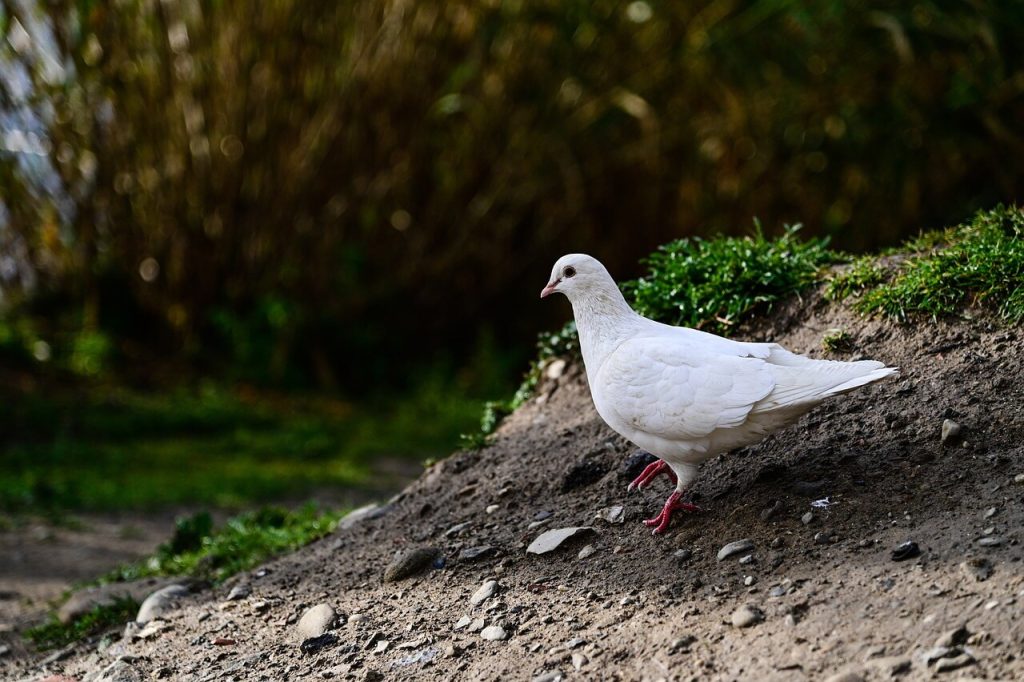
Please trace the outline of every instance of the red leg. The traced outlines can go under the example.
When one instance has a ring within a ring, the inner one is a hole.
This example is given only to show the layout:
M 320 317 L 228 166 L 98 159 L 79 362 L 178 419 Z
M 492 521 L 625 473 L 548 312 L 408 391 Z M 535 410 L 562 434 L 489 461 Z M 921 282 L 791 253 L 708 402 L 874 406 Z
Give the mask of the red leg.
M 646 526 L 655 526 L 652 534 L 659 534 L 664 532 L 668 528 L 671 518 L 673 512 L 677 510 L 689 512 L 698 512 L 702 510 L 699 507 L 690 503 L 682 502 L 681 499 L 682 493 L 678 491 L 674 491 L 668 498 L 661 511 L 656 517 L 643 521 Z
M 648 465 L 640 475 L 628 486 L 627 490 L 642 489 L 661 473 L 665 473 L 669 476 L 673 483 L 677 482 L 676 474 L 669 468 L 665 461 L 660 459 Z

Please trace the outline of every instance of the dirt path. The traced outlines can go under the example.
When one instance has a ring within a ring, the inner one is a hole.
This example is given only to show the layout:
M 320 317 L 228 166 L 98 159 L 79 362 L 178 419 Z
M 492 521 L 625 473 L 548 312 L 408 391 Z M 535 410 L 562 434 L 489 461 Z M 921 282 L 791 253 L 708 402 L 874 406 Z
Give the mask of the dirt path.
M 572 366 L 502 425 L 490 448 L 457 454 L 431 468 L 376 516 L 337 530 L 336 534 L 218 588 L 195 596 L 142 639 L 125 638 L 101 650 L 86 641 L 61 661 L 9 665 L 9 677 L 31 679 L 57 672 L 79 679 L 104 668 L 130 679 L 510 679 L 725 680 L 1024 679 L 1024 568 L 1020 543 L 1024 536 L 1024 446 L 1024 345 L 1018 333 L 984 319 L 903 327 L 858 319 L 839 306 L 803 302 L 781 310 L 745 338 L 772 338 L 800 352 L 820 354 L 821 336 L 838 327 L 854 337 L 853 357 L 870 356 L 902 367 L 903 378 L 833 401 L 757 447 L 737 451 L 705 464 L 693 493 L 706 512 L 680 519 L 664 537 L 652 537 L 637 521 L 656 512 L 669 489 L 666 481 L 633 495 L 625 492 L 633 448 L 608 430 L 594 412 L 578 367 Z M 340 614 L 319 651 L 300 650 L 296 622 L 307 608 L 323 602 Z M 596 532 L 549 554 L 528 556 L 524 548 L 545 529 L 592 525 Z M 403 581 L 383 582 L 384 572 L 397 556 L 415 548 L 437 550 L 437 557 Z M 624 506 L 624 524 L 595 520 L 595 513 L 612 505 Z M 753 547 L 721 561 L 716 556 L 725 544 L 746 538 Z M 961 436 L 940 442 L 943 419 L 962 425 Z M 894 561 L 893 550 L 909 540 L 919 547 L 904 560 Z M 226 601 L 231 586 L 245 583 L 252 591 L 245 599 Z M 470 596 L 495 579 L 494 594 L 473 604 Z

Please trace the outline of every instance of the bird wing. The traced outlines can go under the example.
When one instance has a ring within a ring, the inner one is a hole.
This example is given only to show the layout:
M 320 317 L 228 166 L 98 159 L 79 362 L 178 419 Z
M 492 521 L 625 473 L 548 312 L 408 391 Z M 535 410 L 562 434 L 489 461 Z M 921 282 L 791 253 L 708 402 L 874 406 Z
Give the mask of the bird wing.
M 624 425 L 648 434 L 671 440 L 703 438 L 717 429 L 739 426 L 746 420 L 755 403 L 769 395 L 775 386 L 775 378 L 764 360 L 748 356 L 740 349 L 732 353 L 722 353 L 718 347 L 711 349 L 702 344 L 689 343 L 678 338 L 644 337 L 627 340 L 607 357 L 599 370 L 597 381 L 601 404 Z

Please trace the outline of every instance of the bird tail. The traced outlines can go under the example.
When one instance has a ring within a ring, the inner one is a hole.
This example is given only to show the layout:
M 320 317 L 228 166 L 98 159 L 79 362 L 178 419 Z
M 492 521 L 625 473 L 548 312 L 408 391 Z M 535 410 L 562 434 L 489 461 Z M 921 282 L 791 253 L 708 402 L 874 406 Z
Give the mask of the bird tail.
M 776 382 L 775 388 L 754 407 L 755 412 L 784 408 L 810 403 L 817 403 L 826 398 L 842 394 L 871 383 L 899 375 L 899 368 L 887 367 L 881 362 L 870 360 L 848 362 L 811 359 L 783 351 L 772 353 L 768 360 L 772 367 Z

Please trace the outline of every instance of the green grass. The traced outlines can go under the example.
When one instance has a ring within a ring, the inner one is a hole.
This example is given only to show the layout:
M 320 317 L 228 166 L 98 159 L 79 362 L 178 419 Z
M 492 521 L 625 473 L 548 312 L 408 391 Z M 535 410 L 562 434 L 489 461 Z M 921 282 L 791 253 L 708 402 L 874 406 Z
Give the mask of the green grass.
M 5 408 L 0 411 L 0 511 L 58 513 L 71 511 L 157 508 L 175 504 L 237 508 L 245 504 L 294 496 L 318 487 L 370 485 L 373 459 L 381 456 L 406 457 L 416 461 L 448 453 L 460 433 L 477 420 L 482 401 L 468 398 L 440 380 L 422 383 L 414 393 L 399 400 L 356 407 L 327 397 L 303 398 L 248 393 L 212 387 L 158 394 L 93 387 L 83 390 L 23 394 L 4 398 Z
M 33 643 L 37 649 L 42 650 L 57 648 L 96 634 L 122 627 L 128 622 L 134 620 L 140 605 L 133 600 L 125 598 L 108 605 L 98 606 L 81 617 L 67 624 L 61 623 L 53 613 L 46 622 L 28 629 L 24 633 L 24 637 Z
M 115 570 L 103 578 L 104 582 L 131 580 L 147 576 L 189 576 L 219 582 L 237 573 L 254 567 L 274 556 L 294 550 L 333 531 L 343 512 L 319 510 L 316 506 L 308 505 L 297 510 L 291 511 L 276 507 L 265 507 L 230 518 L 221 528 L 214 528 L 210 514 L 202 512 L 179 520 L 173 537 L 159 548 L 152 557 Z
M 265 507 L 230 518 L 219 528 L 215 528 L 210 513 L 202 512 L 179 519 L 173 536 L 150 557 L 119 568 L 99 578 L 95 583 L 106 583 L 132 580 L 148 576 L 187 576 L 218 583 L 239 572 L 250 569 L 277 555 L 292 551 L 332 532 L 344 512 L 338 511 L 321 511 L 311 504 L 300 509 L 291 511 L 276 507 Z M 23 635 L 39 650 L 56 648 L 123 625 L 135 618 L 139 604 L 130 599 L 120 599 L 112 604 L 99 606 L 70 623 L 62 623 L 53 612 L 44 623 L 26 630 Z
M 766 238 L 758 227 L 754 235 L 742 238 L 724 237 L 708 240 L 698 238 L 677 240 L 661 247 L 644 261 L 649 273 L 634 281 L 623 283 L 623 290 L 637 312 L 649 318 L 670 324 L 702 329 L 716 333 L 726 333 L 753 312 L 769 310 L 771 305 L 816 283 L 823 267 L 841 260 L 842 256 L 828 249 L 826 239 L 800 240 L 797 227 L 787 227 L 782 235 L 775 239 Z
M 1018 208 L 999 208 L 976 215 L 971 222 L 945 231 L 924 235 L 910 245 L 916 251 L 894 266 L 887 281 L 863 288 L 853 307 L 864 314 L 880 314 L 906 322 L 919 314 L 933 318 L 955 314 L 968 305 L 987 306 L 1008 322 L 1018 323 L 1024 320 L 1024 213 Z

